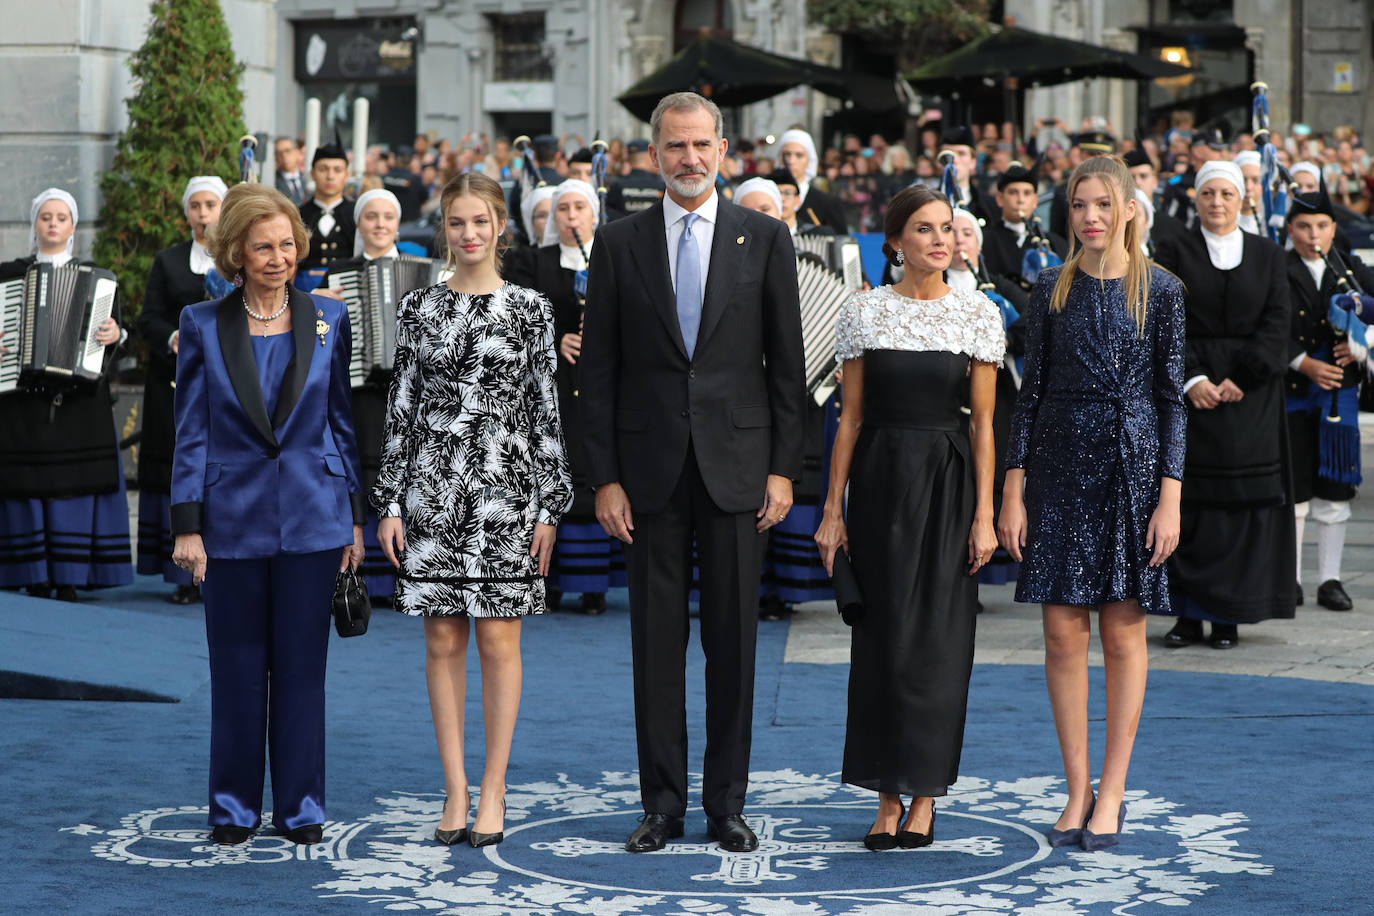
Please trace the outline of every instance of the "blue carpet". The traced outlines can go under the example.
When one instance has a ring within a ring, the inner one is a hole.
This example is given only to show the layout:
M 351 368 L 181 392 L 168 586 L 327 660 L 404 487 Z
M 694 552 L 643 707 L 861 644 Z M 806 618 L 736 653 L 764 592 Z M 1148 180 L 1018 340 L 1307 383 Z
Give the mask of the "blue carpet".
M 425 695 L 420 622 L 380 610 L 367 637 L 332 642 L 329 675 L 329 813 L 325 844 L 307 849 L 265 833 L 243 848 L 207 844 L 204 803 L 209 701 L 199 607 L 175 608 L 161 601 L 164 585 L 144 576 L 132 587 L 95 594 L 78 608 L 0 593 L 0 669 L 149 691 L 180 702 L 140 703 L 0 699 L 0 732 L 3 736 L 0 880 L 8 912 L 140 913 L 418 910 L 476 916 L 519 914 L 846 916 L 1187 912 L 1229 914 L 1369 911 L 1367 786 L 1374 759 L 1374 689 L 1276 678 L 1154 672 L 1130 780 L 1128 831 L 1120 848 L 1100 854 L 1049 850 L 1041 838 L 1063 802 L 1057 751 L 1039 668 L 982 666 L 975 669 L 960 784 L 939 806 L 936 846 L 916 852 L 867 853 L 857 843 L 872 821 L 873 796 L 838 784 L 847 672 L 844 666 L 783 664 L 787 624 L 761 624 L 750 816 L 764 844 L 756 855 L 726 855 L 708 842 L 699 810 L 690 814 L 685 838 L 658 855 L 629 856 L 621 846 L 638 812 L 624 591 L 613 592 L 604 617 L 563 614 L 530 620 L 525 627 L 525 693 L 511 767 L 506 842 L 489 850 L 447 849 L 428 841 L 441 807 L 441 780 Z M 700 652 L 689 653 L 692 761 L 703 747 Z M 469 775 L 480 779 L 480 697 L 469 705 Z M 1092 685 L 1100 704 L 1101 670 Z

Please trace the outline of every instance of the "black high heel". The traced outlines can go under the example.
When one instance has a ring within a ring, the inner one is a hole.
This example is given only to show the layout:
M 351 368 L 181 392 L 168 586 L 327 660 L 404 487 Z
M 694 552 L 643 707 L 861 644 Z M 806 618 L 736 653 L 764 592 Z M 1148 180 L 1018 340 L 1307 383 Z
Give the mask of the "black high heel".
M 463 827 L 451 830 L 446 830 L 436 827 L 434 834 L 435 841 L 447 846 L 455 845 L 463 842 L 468 839 L 469 833 L 466 823 L 466 810 Z M 446 795 L 441 813 L 446 812 L 448 798 Z
M 901 830 L 896 834 L 897 845 L 904 849 L 916 849 L 930 846 L 933 842 L 936 810 L 932 799 L 931 821 L 927 833 L 918 833 L 913 831 Z
M 898 836 L 894 833 L 875 833 L 868 833 L 863 840 L 863 846 L 872 851 L 887 851 L 896 848 L 898 841 Z M 899 825 L 905 816 L 906 809 L 899 797 L 899 814 L 897 820 Z
M 1081 827 L 1064 830 L 1050 829 L 1047 836 L 1050 846 L 1056 848 L 1073 845 L 1078 845 L 1082 842 L 1083 831 L 1093 814 L 1095 808 L 1096 798 L 1094 793 L 1090 800 L 1090 804 L 1083 819 L 1083 823 Z
M 468 838 L 470 845 L 474 848 L 478 848 L 500 844 L 504 839 L 504 831 L 500 831 L 493 833 L 483 833 L 478 831 L 474 828 L 468 832 Z M 503 810 L 503 821 L 506 811 L 506 804 L 503 798 L 502 804 Z

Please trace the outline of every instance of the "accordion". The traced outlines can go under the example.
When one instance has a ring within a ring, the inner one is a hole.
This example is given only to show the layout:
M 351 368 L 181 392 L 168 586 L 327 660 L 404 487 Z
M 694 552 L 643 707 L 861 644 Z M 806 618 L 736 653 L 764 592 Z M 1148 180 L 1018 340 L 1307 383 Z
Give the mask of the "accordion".
M 357 268 L 330 273 L 328 287 L 340 291 L 347 307 L 352 334 L 352 351 L 350 355 L 350 379 L 352 387 L 362 387 L 377 373 L 390 371 L 393 367 L 397 304 L 406 293 L 444 282 L 452 273 L 440 260 L 401 254 L 399 257 L 374 259 Z
M 808 253 L 817 257 L 834 272 L 840 275 L 847 288 L 854 292 L 863 288 L 864 280 L 860 248 L 856 240 L 849 236 L 823 235 L 803 235 L 794 238 L 794 245 L 798 253 Z
M 804 367 L 808 391 L 819 405 L 823 403 L 835 387 L 834 377 L 836 352 L 835 345 L 836 323 L 842 308 L 853 292 L 840 274 L 818 263 L 809 256 L 797 257 L 797 270 L 803 341 Z
M 61 266 L 39 263 L 30 266 L 24 277 L 0 284 L 0 337 L 12 351 L 0 364 L 0 392 L 55 383 L 95 383 L 101 376 L 106 348 L 95 339 L 98 327 L 112 315 L 117 288 L 116 276 L 109 271 L 73 263 Z

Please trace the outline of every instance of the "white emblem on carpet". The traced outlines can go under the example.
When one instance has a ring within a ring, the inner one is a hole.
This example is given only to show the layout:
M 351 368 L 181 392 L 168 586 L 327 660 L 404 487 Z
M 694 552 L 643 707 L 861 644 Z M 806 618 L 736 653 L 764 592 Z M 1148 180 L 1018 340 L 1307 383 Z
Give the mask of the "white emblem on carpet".
M 209 844 L 203 806 L 168 807 L 130 814 L 111 830 L 86 824 L 63 829 L 74 835 L 96 838 L 92 853 L 107 860 L 169 868 L 316 862 L 335 874 L 312 885 L 324 898 L 352 898 L 392 910 L 427 910 L 469 916 L 536 914 L 771 916 L 895 916 L 915 912 L 953 916 L 992 913 L 1017 914 L 1147 912 L 1157 907 L 1189 906 L 1232 875 L 1268 876 L 1272 869 L 1238 847 L 1248 819 L 1242 812 L 1195 813 L 1139 789 L 1128 793 L 1127 831 L 1117 849 L 1092 854 L 1048 848 L 1043 836 L 1065 803 L 1061 779 L 1049 776 L 999 782 L 965 776 L 937 806 L 936 843 L 926 850 L 870 854 L 858 841 L 871 824 L 874 795 L 839 783 L 836 776 L 780 770 L 752 774 L 747 815 L 761 842 L 757 853 L 727 854 L 706 838 L 700 810 L 689 812 L 686 836 L 658 853 L 632 857 L 622 845 L 639 812 L 637 780 L 634 773 L 606 773 L 592 786 L 559 775 L 556 780 L 508 787 L 507 841 L 481 851 L 444 848 L 430 839 L 443 802 L 439 795 L 399 793 L 377 798 L 379 810 L 354 822 L 329 822 L 321 844 L 302 848 L 279 836 L 261 834 L 237 848 Z

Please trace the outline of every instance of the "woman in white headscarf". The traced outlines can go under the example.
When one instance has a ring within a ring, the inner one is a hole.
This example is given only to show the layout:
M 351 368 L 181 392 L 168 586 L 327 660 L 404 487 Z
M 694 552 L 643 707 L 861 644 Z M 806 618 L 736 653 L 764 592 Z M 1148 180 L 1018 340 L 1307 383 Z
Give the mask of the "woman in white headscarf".
M 139 518 L 136 568 L 139 574 L 158 575 L 175 587 L 169 599 L 176 604 L 189 604 L 201 599 L 189 573 L 172 563 L 173 541 L 170 525 L 170 489 L 175 437 L 173 405 L 180 314 L 183 307 L 213 298 L 206 289 L 206 275 L 214 266 L 205 244 L 206 230 L 218 221 L 221 203 L 228 187 L 217 175 L 191 177 L 182 194 L 183 213 L 193 237 L 155 254 L 136 328 L 149 349 L 143 407 L 143 422 L 138 466 Z
M 542 293 L 552 303 L 558 364 L 556 379 L 567 455 L 574 486 L 574 501 L 559 527 L 553 563 L 546 584 L 546 600 L 551 611 L 557 609 L 564 593 L 581 595 L 580 611 L 593 615 L 605 612 L 605 591 L 625 584 L 624 561 L 617 541 L 609 537 L 597 521 L 584 467 L 577 379 L 581 342 L 581 325 L 589 259 L 600 218 L 599 198 L 595 189 L 585 181 L 570 178 L 554 187 L 539 187 L 522 201 L 527 229 L 539 244 L 529 255 L 517 275 L 507 275 L 511 281 Z M 537 214 L 547 201 L 547 219 L 539 227 Z
M 818 170 L 819 160 L 814 142 L 808 133 L 799 129 L 791 129 L 784 132 L 777 142 L 777 161 L 790 172 L 797 183 L 801 199 L 801 203 L 797 211 L 798 224 L 821 225 L 828 226 L 838 234 L 848 234 L 848 229 L 843 207 L 839 199 L 814 186 Z
M 58 599 L 76 601 L 76 588 L 122 585 L 132 581 L 127 501 L 106 376 L 95 385 L 68 385 L 47 381 L 0 395 L 0 550 L 0 587 L 28 587 L 30 595 L 49 597 L 55 586 Z M 0 282 L 20 278 L 36 263 L 63 266 L 74 262 L 74 232 L 80 215 L 75 199 L 66 191 L 50 187 L 32 200 L 30 211 L 32 231 L 29 255 L 0 265 Z M 94 338 L 106 348 L 106 370 L 112 365 L 115 347 L 128 335 L 118 326 L 118 296 L 113 315 L 100 326 Z M 0 341 L 0 361 L 17 358 L 15 341 Z
M 360 270 L 369 260 L 400 256 L 404 244 L 407 254 L 424 254 L 407 243 L 398 243 L 397 236 L 401 218 L 401 206 L 398 198 L 388 189 L 376 188 L 361 193 L 353 206 L 353 219 L 356 226 L 352 258 L 331 261 L 315 293 L 334 296 L 329 284 L 337 273 Z M 351 402 L 363 481 L 363 492 L 370 492 L 376 481 L 382 450 L 387 390 L 391 377 L 390 371 L 375 369 L 362 385 L 351 388 Z M 395 591 L 395 569 L 378 550 L 366 553 L 359 569 L 373 603 L 382 606 L 390 602 Z M 363 531 L 363 544 L 376 543 L 380 517 L 369 504 Z M 364 329 L 355 326 L 352 330 L 355 342 Z
M 1284 252 L 1267 238 L 1243 231 L 1237 223 L 1247 186 L 1241 168 L 1229 161 L 1208 161 L 1198 170 L 1195 183 L 1198 225 L 1180 239 L 1160 238 L 1155 258 L 1184 282 L 1186 317 L 1185 395 L 1188 402 L 1187 443 L 1181 498 L 1181 541 L 1167 565 L 1173 612 L 1180 618 L 1164 639 L 1167 647 L 1183 647 L 1203 639 L 1203 620 L 1211 621 L 1210 645 L 1220 650 L 1239 644 L 1237 624 L 1294 616 L 1293 559 L 1295 555 L 1294 504 L 1285 419 L 1285 373 L 1289 364 L 1290 296 Z

